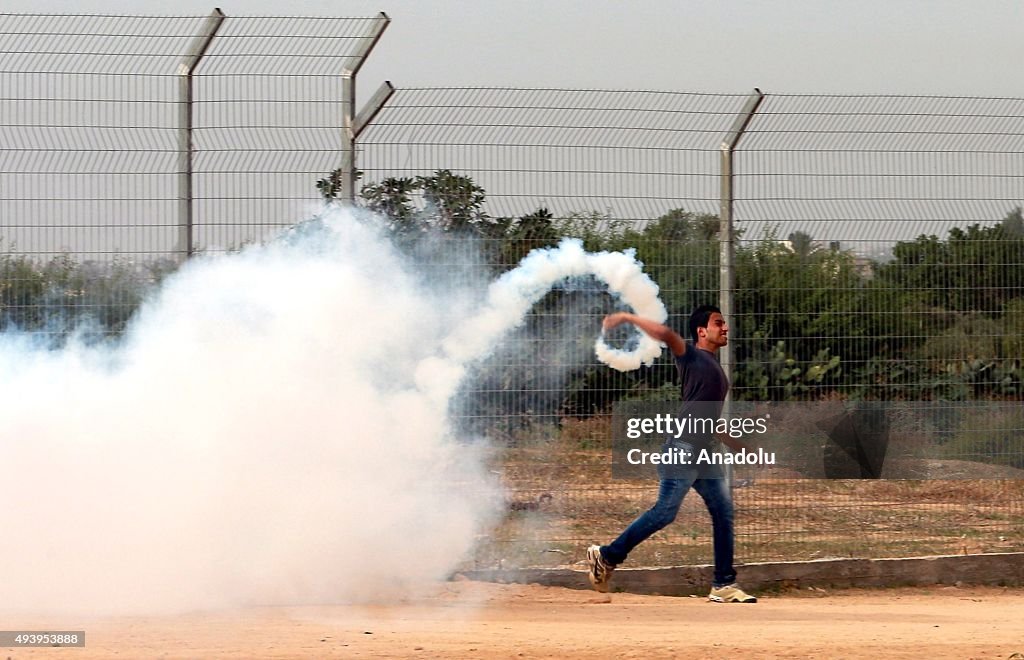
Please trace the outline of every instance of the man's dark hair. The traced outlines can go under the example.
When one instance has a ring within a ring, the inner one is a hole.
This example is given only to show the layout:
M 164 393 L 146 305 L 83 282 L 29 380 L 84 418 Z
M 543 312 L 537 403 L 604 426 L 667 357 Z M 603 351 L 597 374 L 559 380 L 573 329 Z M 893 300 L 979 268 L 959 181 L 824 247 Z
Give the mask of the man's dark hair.
M 695 344 L 698 340 L 698 328 L 707 327 L 710 317 L 714 313 L 721 313 L 721 311 L 717 306 L 711 305 L 699 305 L 691 314 L 689 320 L 689 330 L 691 338 Z

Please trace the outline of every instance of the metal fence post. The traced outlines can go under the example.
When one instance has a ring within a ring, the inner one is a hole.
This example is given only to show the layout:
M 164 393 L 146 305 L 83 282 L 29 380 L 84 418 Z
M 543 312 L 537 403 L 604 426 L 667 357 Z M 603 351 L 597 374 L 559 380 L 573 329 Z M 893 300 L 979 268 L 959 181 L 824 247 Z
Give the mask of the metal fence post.
M 764 94 L 756 87 L 720 144 L 721 182 L 719 240 L 720 242 L 720 287 L 719 306 L 728 323 L 735 323 L 734 312 L 735 272 L 734 265 L 735 237 L 733 213 L 733 180 L 734 170 L 733 163 L 734 151 L 746 128 L 763 99 Z M 719 351 L 721 365 L 727 377 L 732 383 L 734 372 L 734 360 L 732 346 L 727 345 Z
M 356 116 L 356 78 L 359 70 L 391 21 L 385 12 L 380 12 L 375 32 L 364 39 L 360 49 L 352 55 L 356 62 L 351 69 L 345 68 L 342 72 L 342 92 L 343 98 L 341 187 L 339 198 L 349 204 L 354 204 L 356 196 L 356 183 L 358 172 L 355 143 L 359 132 L 377 111 L 371 111 L 366 121 L 359 121 Z M 378 99 L 380 92 L 378 92 L 371 102 Z M 390 92 L 379 103 L 383 104 Z M 393 93 L 393 88 L 387 84 Z
M 735 235 L 733 217 L 733 199 L 734 151 L 746 128 L 764 97 L 759 89 L 755 88 L 754 92 L 747 100 L 720 145 L 721 169 L 720 220 L 719 230 L 720 252 L 720 285 L 719 306 L 727 322 L 731 324 L 735 324 L 734 307 L 735 281 L 734 253 L 735 249 Z M 722 368 L 730 383 L 734 380 L 734 353 L 730 344 L 720 348 L 719 354 Z M 725 476 L 730 490 L 733 484 L 733 465 L 726 465 Z M 730 413 L 731 394 L 727 393 L 726 400 L 723 405 L 722 415 L 727 417 Z
M 225 17 L 220 8 L 216 8 L 203 24 L 201 32 L 194 38 L 178 68 L 179 87 L 178 140 L 178 217 L 179 235 L 176 252 L 182 254 L 186 259 L 194 253 L 193 234 L 193 160 L 194 146 L 192 137 L 193 123 L 193 73 L 208 48 Z
M 354 137 L 357 140 L 362 131 L 371 123 L 373 119 L 395 92 L 395 88 L 390 81 L 385 81 L 377 90 L 367 103 L 363 107 L 355 118 L 353 129 Z

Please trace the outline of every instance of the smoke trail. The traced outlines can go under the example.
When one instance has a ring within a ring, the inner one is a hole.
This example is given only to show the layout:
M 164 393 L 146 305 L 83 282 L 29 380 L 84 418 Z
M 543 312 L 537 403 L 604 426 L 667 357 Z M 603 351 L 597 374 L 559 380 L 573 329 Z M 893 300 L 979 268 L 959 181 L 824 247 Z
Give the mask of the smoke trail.
M 632 251 L 587 253 L 579 239 L 563 239 L 558 247 L 534 250 L 523 259 L 517 268 L 506 273 L 490 285 L 485 306 L 443 341 L 443 350 L 453 366 L 484 356 L 497 337 L 522 323 L 530 308 L 562 280 L 592 275 L 605 283 L 609 290 L 639 315 L 660 322 L 667 320 L 667 310 L 658 297 L 659 287 L 643 272 Z M 637 347 L 630 351 L 612 348 L 599 336 L 595 343 L 595 352 L 602 362 L 620 371 L 637 369 L 643 364 L 651 364 L 661 353 L 661 343 L 640 332 Z M 447 373 L 448 386 L 440 389 L 450 391 L 462 375 L 456 367 L 448 366 Z
M 0 607 L 44 611 L 149 612 L 263 603 L 334 602 L 401 595 L 420 582 L 444 578 L 471 552 L 474 539 L 494 521 L 501 497 L 484 467 L 480 444 L 455 442 L 445 413 L 468 363 L 486 356 L 502 334 L 521 323 L 532 304 L 563 278 L 593 273 L 640 313 L 663 321 L 665 313 L 656 289 L 629 254 L 587 254 L 577 241 L 534 253 L 490 286 L 485 306 L 475 312 L 452 304 L 469 296 L 428 286 L 374 228 L 345 211 L 337 211 L 318 222 L 307 223 L 275 243 L 228 256 L 193 260 L 170 278 L 137 313 L 120 344 L 98 348 L 73 341 L 59 351 L 38 350 L 25 336 L 0 335 L 0 465 L 3 471 L 0 513 Z M 651 359 L 661 349 L 650 339 L 633 352 L 618 354 L 598 341 L 599 352 L 619 368 Z M 446 326 L 448 315 L 467 320 Z

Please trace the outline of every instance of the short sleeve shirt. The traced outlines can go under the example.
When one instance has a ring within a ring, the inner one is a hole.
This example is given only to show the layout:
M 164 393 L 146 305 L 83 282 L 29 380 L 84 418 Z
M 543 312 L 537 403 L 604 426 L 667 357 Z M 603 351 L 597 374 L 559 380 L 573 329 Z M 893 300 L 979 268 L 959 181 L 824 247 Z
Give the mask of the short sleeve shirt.
M 713 409 L 701 405 L 701 410 L 719 415 L 721 410 L 721 403 L 725 400 L 729 387 L 729 381 L 714 354 L 698 348 L 688 342 L 685 354 L 674 356 L 681 383 L 681 397 L 684 402 L 700 401 L 705 402 L 719 402 Z

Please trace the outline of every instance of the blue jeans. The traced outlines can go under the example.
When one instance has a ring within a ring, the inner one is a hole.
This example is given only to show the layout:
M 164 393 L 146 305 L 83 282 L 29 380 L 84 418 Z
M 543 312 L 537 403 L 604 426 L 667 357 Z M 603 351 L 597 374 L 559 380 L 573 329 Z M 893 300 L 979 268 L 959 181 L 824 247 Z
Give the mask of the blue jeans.
M 635 547 L 652 535 L 674 521 L 685 495 L 691 486 L 703 499 L 711 516 L 713 533 L 714 570 L 713 583 L 717 587 L 733 583 L 736 577 L 734 566 L 734 509 L 728 484 L 718 467 L 714 465 L 714 469 L 698 469 L 694 467 L 673 470 L 672 478 L 661 478 L 658 499 L 654 506 L 639 517 L 612 543 L 601 547 L 602 557 L 611 564 L 621 564 Z

